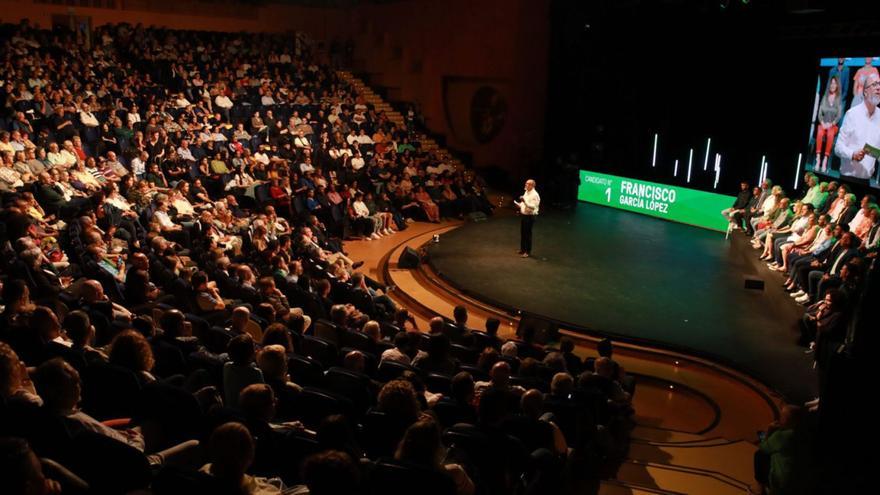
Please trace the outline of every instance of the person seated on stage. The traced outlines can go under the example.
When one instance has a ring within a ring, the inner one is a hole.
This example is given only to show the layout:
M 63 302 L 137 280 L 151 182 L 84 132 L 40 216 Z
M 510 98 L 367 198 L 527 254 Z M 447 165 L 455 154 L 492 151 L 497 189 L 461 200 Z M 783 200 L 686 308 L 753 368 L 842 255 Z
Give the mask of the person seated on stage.
M 766 218 L 754 225 L 755 231 L 751 242 L 754 249 L 761 249 L 768 233 L 775 233 L 776 231 L 785 227 L 790 223 L 793 217 L 793 213 L 790 207 L 790 200 L 782 196 L 777 203 L 776 207 Z
M 790 254 L 786 262 L 788 269 L 788 277 L 784 283 L 785 290 L 789 292 L 798 292 L 798 274 L 801 270 L 808 269 L 812 261 L 823 258 L 846 231 L 847 226 L 839 224 L 828 224 L 821 235 L 811 244 L 809 248 L 799 250 Z
M 764 250 L 762 253 L 761 259 L 765 261 L 770 261 L 778 257 L 782 245 L 798 241 L 803 235 L 812 238 L 815 234 L 815 228 L 817 223 L 817 219 L 811 204 L 807 203 L 795 204 L 796 214 L 788 225 L 766 235 L 764 242 Z
M 721 214 L 728 219 L 732 229 L 739 230 L 742 228 L 742 217 L 749 203 L 751 196 L 748 182 L 742 181 L 740 184 L 740 190 L 732 206 L 722 211 Z
M 846 197 L 849 192 L 848 186 L 844 184 L 835 187 L 833 191 L 834 196 L 829 195 L 829 197 L 819 212 L 822 213 L 828 214 L 832 221 L 836 221 L 836 220 L 844 210 L 846 205 Z M 830 184 L 837 184 L 833 182 Z
M 789 259 L 793 256 L 798 256 L 810 251 L 811 246 L 820 244 L 829 236 L 832 230 L 829 221 L 829 216 L 826 214 L 818 215 L 814 214 L 808 226 L 806 231 L 798 237 L 792 237 L 779 245 L 779 249 L 774 252 L 773 262 L 769 265 L 772 270 L 782 272 L 787 272 Z
M 870 215 L 871 216 L 872 226 L 860 248 L 861 253 L 867 258 L 876 258 L 878 250 L 880 247 L 880 208 L 873 208 Z
M 814 260 L 806 269 L 800 271 L 798 283 L 802 290 L 793 296 L 798 303 L 805 304 L 815 300 L 824 295 L 825 290 L 839 285 L 839 273 L 845 264 L 858 255 L 858 251 L 856 247 L 856 237 L 850 232 L 846 232 L 841 237 L 839 242 L 828 253 L 822 260 Z
M 867 235 L 871 228 L 872 224 L 870 217 L 871 210 L 878 207 L 875 198 L 871 195 L 866 195 L 861 202 L 861 208 L 853 219 L 849 224 L 851 232 L 862 241 L 867 237 Z
M 756 228 L 759 223 L 770 221 L 770 215 L 777 211 L 779 200 L 785 197 L 784 190 L 778 185 L 770 187 L 769 180 L 765 180 L 762 184 L 762 189 L 765 196 L 763 200 L 759 200 L 759 204 L 756 210 L 751 212 L 748 229 L 749 234 L 754 234 Z
M 822 191 L 821 185 L 816 175 L 812 173 L 807 173 L 805 176 L 805 183 L 808 189 L 804 197 L 800 201 L 804 203 L 812 205 L 814 209 L 819 208 L 822 204 L 827 196 L 827 194 Z

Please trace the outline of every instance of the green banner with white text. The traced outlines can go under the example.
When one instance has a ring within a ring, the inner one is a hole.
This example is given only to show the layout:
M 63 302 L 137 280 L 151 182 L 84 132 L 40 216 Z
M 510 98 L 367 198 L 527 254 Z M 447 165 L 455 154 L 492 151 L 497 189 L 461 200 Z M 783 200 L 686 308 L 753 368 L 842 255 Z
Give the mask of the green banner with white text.
M 719 231 L 726 231 L 728 222 L 719 212 L 731 206 L 735 200 L 734 196 L 725 195 L 677 186 L 650 182 L 581 170 L 578 200 L 621 209 L 682 223 Z

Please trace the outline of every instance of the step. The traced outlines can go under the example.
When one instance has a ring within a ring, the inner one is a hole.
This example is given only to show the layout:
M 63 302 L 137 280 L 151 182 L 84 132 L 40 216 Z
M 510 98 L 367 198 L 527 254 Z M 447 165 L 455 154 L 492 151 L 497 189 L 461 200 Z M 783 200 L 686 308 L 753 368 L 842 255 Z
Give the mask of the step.
M 631 435 L 634 440 L 638 440 L 650 443 L 686 443 L 705 442 L 708 438 L 698 434 L 667 429 L 643 425 L 637 425 L 633 430 Z
M 599 495 L 681 495 L 675 492 L 637 486 L 624 483 L 618 480 L 603 480 L 600 485 Z
M 752 493 L 747 485 L 718 473 L 714 473 L 670 465 L 627 460 L 621 466 L 617 474 L 617 479 L 629 485 L 680 493 L 710 494 L 717 495 L 739 495 Z
M 668 465 L 695 470 L 713 472 L 723 476 L 729 480 L 736 480 L 741 486 L 749 486 L 752 482 L 754 473 L 752 460 L 756 449 L 755 445 L 742 441 L 726 442 L 713 445 L 706 444 L 696 445 L 689 444 L 683 445 L 653 445 L 634 441 L 630 446 L 629 459 L 637 461 Z

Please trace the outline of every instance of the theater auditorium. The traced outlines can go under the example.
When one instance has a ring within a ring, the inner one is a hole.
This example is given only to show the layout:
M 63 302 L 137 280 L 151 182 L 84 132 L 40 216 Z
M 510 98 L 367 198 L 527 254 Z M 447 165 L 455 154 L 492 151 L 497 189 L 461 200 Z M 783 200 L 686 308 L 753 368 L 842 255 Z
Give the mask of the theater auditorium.
M 880 314 L 880 112 L 880 13 L 852 0 L 0 0 L 0 494 L 445 495 L 850 494 L 873 492 L 878 430 L 873 403 Z

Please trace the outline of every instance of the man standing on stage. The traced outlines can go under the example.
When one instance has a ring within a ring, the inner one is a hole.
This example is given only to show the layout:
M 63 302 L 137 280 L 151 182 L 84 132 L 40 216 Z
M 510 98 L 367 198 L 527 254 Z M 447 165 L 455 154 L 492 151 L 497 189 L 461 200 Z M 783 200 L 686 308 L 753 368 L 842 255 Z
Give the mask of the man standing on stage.
M 535 218 L 539 214 L 540 197 L 538 193 L 535 189 L 535 181 L 530 179 L 525 182 L 525 193 L 519 198 L 519 202 L 514 202 L 519 208 L 521 216 L 521 247 L 519 253 L 523 258 L 527 258 L 531 255 L 532 243 L 532 230 Z

